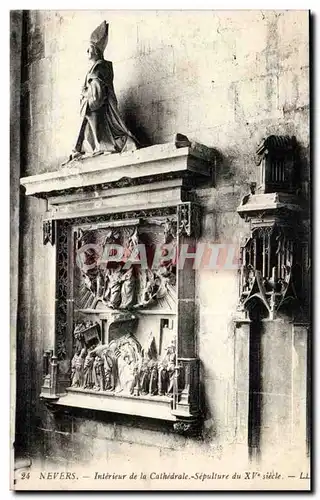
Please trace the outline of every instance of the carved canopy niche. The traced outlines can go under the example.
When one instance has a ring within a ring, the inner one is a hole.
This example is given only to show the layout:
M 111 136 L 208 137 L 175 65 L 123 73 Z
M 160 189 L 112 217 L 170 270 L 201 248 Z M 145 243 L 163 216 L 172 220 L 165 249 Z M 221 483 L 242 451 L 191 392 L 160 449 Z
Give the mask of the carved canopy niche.
M 142 416 L 172 421 L 179 430 L 186 431 L 199 420 L 201 413 L 199 394 L 199 362 L 196 351 L 196 333 L 194 329 L 195 299 L 195 272 L 188 264 L 180 266 L 178 260 L 181 245 L 193 247 L 199 235 L 200 206 L 192 201 L 192 188 L 198 184 L 212 182 L 215 159 L 214 151 L 195 143 L 185 147 L 169 144 L 151 147 L 124 154 L 97 157 L 75 162 L 56 172 L 20 179 L 28 194 L 48 199 L 48 208 L 43 221 L 43 243 L 52 246 L 55 274 L 51 279 L 55 281 L 55 327 L 51 334 L 52 344 L 46 347 L 43 364 L 44 378 L 41 397 L 56 407 L 80 407 Z
M 240 249 L 239 296 L 237 311 L 234 318 L 235 369 L 234 374 L 235 389 L 236 441 L 247 445 L 251 456 L 260 453 L 261 440 L 269 424 L 284 430 L 289 420 L 281 415 L 278 425 L 273 417 L 278 412 L 274 387 L 280 387 L 282 374 L 287 373 L 290 386 L 289 392 L 292 403 L 290 421 L 292 427 L 291 444 L 295 442 L 300 431 L 296 433 L 294 426 L 306 432 L 305 420 L 308 389 L 306 381 L 301 382 L 301 369 L 308 366 L 309 324 L 308 300 L 310 285 L 308 276 L 309 272 L 308 211 L 299 180 L 301 166 L 295 137 L 272 135 L 263 140 L 256 151 L 258 182 L 251 183 L 251 192 L 243 197 L 237 211 L 247 224 L 247 235 Z M 282 367 L 271 374 L 272 362 Z M 283 351 L 289 356 L 280 360 Z
M 305 305 L 308 286 L 306 282 L 308 271 L 308 232 L 304 224 L 306 216 L 305 201 L 302 197 L 299 182 L 299 160 L 297 152 L 297 143 L 295 137 L 283 136 L 270 136 L 259 145 L 256 153 L 257 165 L 260 165 L 260 182 L 256 192 L 254 182 L 250 194 L 244 196 L 238 210 L 239 215 L 250 224 L 250 235 L 246 240 L 241 248 L 240 289 L 239 311 L 243 313 L 243 317 L 248 317 L 252 308 L 258 303 L 265 312 L 264 318 L 275 319 L 279 311 L 283 310 L 290 314 L 298 311 Z

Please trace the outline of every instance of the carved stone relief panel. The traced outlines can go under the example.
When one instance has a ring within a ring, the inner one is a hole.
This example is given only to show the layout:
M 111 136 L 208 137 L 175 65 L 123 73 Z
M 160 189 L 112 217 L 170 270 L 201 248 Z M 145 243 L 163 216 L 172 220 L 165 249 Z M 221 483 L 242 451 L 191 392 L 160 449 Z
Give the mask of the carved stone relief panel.
M 149 335 L 148 344 L 143 348 L 138 340 L 132 334 L 127 334 L 116 339 L 107 344 L 102 344 L 97 334 L 98 324 L 88 323 L 77 324 L 75 329 L 76 347 L 71 363 L 71 387 L 78 388 L 85 390 L 104 391 L 137 396 L 144 395 L 169 395 L 173 393 L 174 384 L 176 380 L 176 358 L 175 339 L 173 338 L 172 343 L 166 347 L 164 356 L 159 359 L 155 345 L 154 335 Z
M 73 161 L 60 171 L 21 179 L 27 195 L 38 196 L 48 200 L 47 212 L 43 227 L 43 244 L 52 243 L 51 259 L 55 258 L 56 269 L 55 280 L 56 285 L 54 329 L 50 334 L 52 341 L 44 360 L 44 376 L 41 398 L 52 401 L 52 405 L 96 409 L 132 415 L 132 404 L 136 405 L 133 414 L 175 422 L 183 419 L 185 429 L 200 419 L 199 376 L 199 362 L 196 355 L 195 322 L 195 270 L 189 266 L 182 270 L 177 263 L 177 256 L 182 248 L 193 248 L 199 235 L 200 213 L 190 190 L 199 184 L 211 185 L 216 161 L 216 151 L 177 135 L 175 144 L 156 145 L 133 152 L 129 155 L 93 155 Z
M 163 241 L 170 241 L 174 252 L 175 238 L 170 232 L 171 221 L 168 217 L 165 221 L 156 221 L 152 224 L 135 223 L 122 227 L 107 227 L 99 229 L 81 228 L 76 229 L 74 279 L 74 295 L 75 307 L 82 310 L 89 309 L 96 309 L 135 310 L 148 307 L 172 307 L 175 300 L 175 285 L 176 281 L 174 260 L 167 260 L 158 252 L 159 246 Z
M 117 224 L 113 222 L 87 225 L 73 226 L 71 239 L 74 244 L 72 251 L 74 255 L 73 274 L 72 301 L 74 305 L 74 353 L 71 363 L 71 386 L 85 390 L 104 391 L 132 394 L 166 395 L 172 393 L 176 374 L 176 341 L 173 335 L 169 344 L 165 346 L 160 341 L 156 342 L 161 325 L 160 316 L 166 314 L 175 315 L 177 298 L 176 289 L 176 274 L 175 255 L 177 226 L 175 217 L 162 217 L 144 219 L 130 219 Z M 136 320 L 141 324 L 147 324 L 151 330 L 147 336 L 140 324 L 133 333 L 132 320 Z M 147 323 L 148 313 L 157 312 Z M 173 258 L 168 258 L 168 246 L 173 248 L 169 251 Z M 144 315 L 139 319 L 139 311 L 143 311 Z M 161 250 L 164 243 L 166 247 L 165 253 Z M 97 318 L 96 323 L 90 318 Z
M 190 234 L 196 229 L 191 203 L 187 203 L 180 207 L 169 207 L 165 210 L 136 212 L 73 219 L 57 221 L 57 262 L 55 358 L 48 356 L 42 396 L 59 399 L 65 392 L 72 393 L 124 396 L 166 402 L 174 415 L 193 420 L 199 415 L 199 366 L 196 357 L 178 358 L 178 346 L 183 346 L 184 332 L 178 329 L 178 303 L 184 296 L 183 286 L 177 284 L 177 261 L 179 235 Z M 186 232 L 180 230 L 181 220 L 186 222 Z

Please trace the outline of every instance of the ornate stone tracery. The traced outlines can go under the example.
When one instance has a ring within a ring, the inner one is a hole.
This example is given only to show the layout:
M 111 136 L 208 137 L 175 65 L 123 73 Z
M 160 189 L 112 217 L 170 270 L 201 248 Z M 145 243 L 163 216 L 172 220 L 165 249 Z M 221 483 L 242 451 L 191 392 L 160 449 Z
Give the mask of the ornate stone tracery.
M 48 219 L 43 221 L 43 244 L 46 245 L 49 241 L 53 246 L 55 242 L 55 221 L 51 219 Z
M 261 165 L 260 176 L 260 182 L 257 194 L 254 190 L 242 199 L 238 212 L 250 225 L 250 236 L 241 248 L 240 289 L 239 310 L 248 315 L 252 306 L 258 301 L 265 309 L 267 318 L 274 319 L 279 310 L 291 308 L 299 309 L 301 301 L 301 287 L 304 271 L 302 267 L 301 248 L 303 203 L 296 193 L 298 189 L 297 160 L 297 145 L 295 137 L 279 136 L 271 136 L 261 142 L 257 152 L 257 165 Z
M 294 277 L 297 273 L 297 267 L 295 257 L 295 242 L 293 232 L 284 227 L 273 225 L 274 226 L 257 227 L 252 230 L 252 235 L 241 249 L 240 303 L 240 309 L 250 308 L 250 303 L 254 300 L 258 299 L 265 307 L 270 317 L 272 319 L 278 310 L 292 301 L 297 303 L 298 299 L 294 284 Z

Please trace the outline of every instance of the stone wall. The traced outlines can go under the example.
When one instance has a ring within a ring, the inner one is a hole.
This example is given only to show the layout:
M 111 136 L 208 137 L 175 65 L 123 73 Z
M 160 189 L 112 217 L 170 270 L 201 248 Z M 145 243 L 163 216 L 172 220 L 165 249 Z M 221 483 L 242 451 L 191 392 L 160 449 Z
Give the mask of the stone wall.
M 309 88 L 308 11 L 258 11 L 170 12 L 64 11 L 31 11 L 25 18 L 27 52 L 24 56 L 23 89 L 23 176 L 57 170 L 72 148 L 78 125 L 79 93 L 87 67 L 86 44 L 93 29 L 105 19 L 110 23 L 109 42 L 105 57 L 114 62 L 115 88 L 121 111 L 127 124 L 144 145 L 169 142 L 177 131 L 220 151 L 222 160 L 217 169 L 214 188 L 196 190 L 204 206 L 202 239 L 207 242 L 239 245 L 240 240 L 248 229 L 235 210 L 251 182 L 258 180 L 254 157 L 256 144 L 267 134 L 295 134 L 301 146 L 303 189 L 308 190 L 309 140 Z M 234 361 L 233 313 L 237 302 L 237 269 L 200 270 L 197 275 L 197 312 L 198 352 L 201 362 L 205 409 L 204 434 L 196 439 L 177 438 L 164 428 L 155 429 L 153 423 L 114 419 L 108 421 L 81 415 L 59 422 L 45 412 L 39 400 L 43 348 L 48 347 L 52 316 L 42 287 L 49 279 L 46 267 L 46 249 L 42 245 L 42 218 L 45 208 L 45 201 L 23 198 L 21 225 L 22 252 L 19 304 L 19 346 L 17 426 L 19 439 L 30 452 L 33 443 L 43 443 L 45 455 L 59 461 L 89 460 L 94 449 L 105 457 L 120 457 L 123 449 L 129 458 L 147 449 L 157 457 L 178 446 L 191 456 L 195 453 L 219 453 L 220 447 L 233 441 L 236 427 L 233 389 Z M 286 349 L 286 336 L 277 341 Z
M 10 202 L 10 241 L 11 245 L 10 260 L 10 350 L 11 354 L 10 373 L 11 378 L 10 393 L 11 401 L 15 401 L 16 397 L 17 335 L 17 317 L 18 305 L 19 269 L 17 263 L 19 260 L 19 229 L 20 205 L 19 194 L 20 190 L 19 186 L 20 180 L 20 106 L 21 84 L 21 58 L 22 36 L 22 11 L 11 11 L 10 18 L 10 48 L 11 52 L 10 67 L 10 145 L 11 149 L 10 160 L 10 191 L 11 195 Z M 15 413 L 13 404 L 10 410 L 11 422 L 10 435 L 12 448 L 15 438 Z

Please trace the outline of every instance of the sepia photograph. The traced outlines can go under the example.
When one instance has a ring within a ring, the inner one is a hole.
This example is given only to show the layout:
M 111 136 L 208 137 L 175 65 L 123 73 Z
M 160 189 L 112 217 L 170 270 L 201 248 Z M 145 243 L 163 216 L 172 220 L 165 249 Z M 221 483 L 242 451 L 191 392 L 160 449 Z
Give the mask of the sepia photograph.
M 10 489 L 16 491 L 311 491 L 311 266 L 310 89 L 312 16 L 308 10 L 10 10 L 10 21 Z

